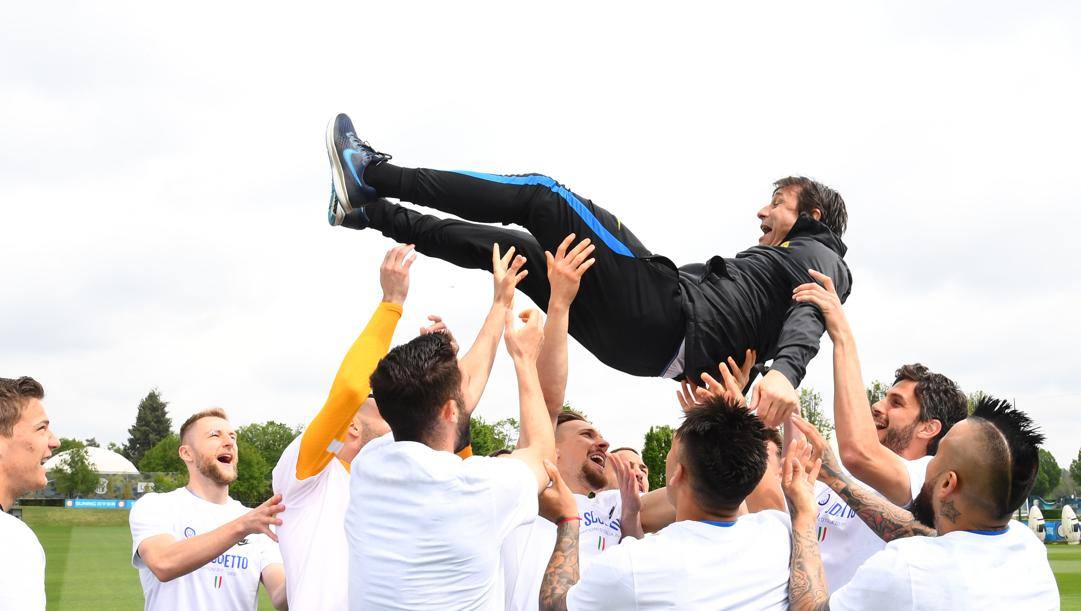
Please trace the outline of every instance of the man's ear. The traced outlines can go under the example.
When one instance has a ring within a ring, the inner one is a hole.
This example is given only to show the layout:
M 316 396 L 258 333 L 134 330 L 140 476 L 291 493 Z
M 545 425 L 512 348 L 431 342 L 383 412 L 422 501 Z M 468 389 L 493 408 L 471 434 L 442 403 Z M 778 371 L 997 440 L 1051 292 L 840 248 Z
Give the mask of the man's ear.
M 666 485 L 668 486 L 681 484 L 683 479 L 685 479 L 685 474 L 682 463 L 678 463 L 673 470 L 672 477 L 666 480 Z
M 179 446 L 178 453 L 181 459 L 186 463 L 190 463 L 195 461 L 195 456 L 190 446 L 185 444 Z
M 943 426 L 940 420 L 936 419 L 931 419 L 919 423 L 917 430 L 917 436 L 922 439 L 931 440 L 941 432 Z
M 457 402 L 453 399 L 449 399 L 440 407 L 440 418 L 447 422 L 457 422 L 458 418 L 458 411 Z
M 959 478 L 956 472 L 951 470 L 946 472 L 940 483 L 936 486 L 938 494 L 942 497 L 950 496 L 958 492 L 959 483 Z
M 810 215 L 814 220 L 818 221 L 822 221 L 822 210 L 818 208 L 812 208 Z

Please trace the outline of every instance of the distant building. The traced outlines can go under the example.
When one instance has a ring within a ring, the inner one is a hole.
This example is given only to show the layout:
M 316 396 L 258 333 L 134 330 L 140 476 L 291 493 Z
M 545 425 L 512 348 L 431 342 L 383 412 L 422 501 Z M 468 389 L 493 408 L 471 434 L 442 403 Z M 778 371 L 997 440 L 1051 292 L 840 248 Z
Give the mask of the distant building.
M 129 461 L 118 453 L 100 447 L 85 447 L 91 469 L 97 473 L 103 475 L 126 474 L 139 474 L 139 470 Z M 52 456 L 43 466 L 47 473 L 67 465 L 71 449 Z

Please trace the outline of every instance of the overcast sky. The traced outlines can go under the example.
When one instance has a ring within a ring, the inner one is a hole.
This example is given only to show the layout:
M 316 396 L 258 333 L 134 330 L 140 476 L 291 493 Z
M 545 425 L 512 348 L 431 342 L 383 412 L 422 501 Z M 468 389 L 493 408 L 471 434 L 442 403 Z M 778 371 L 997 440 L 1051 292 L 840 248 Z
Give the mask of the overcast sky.
M 768 199 L 775 178 L 806 174 L 839 189 L 849 206 L 848 257 L 855 283 L 847 306 L 858 340 L 865 378 L 886 380 L 899 364 L 920 360 L 964 386 L 1015 399 L 1042 424 L 1051 450 L 1065 467 L 1081 447 L 1078 301 L 1081 297 L 1080 224 L 1081 9 L 1077 3 L 741 3 L 734 9 L 672 3 L 356 3 L 327 7 L 134 2 L 7 6 L 0 34 L 0 376 L 32 375 L 44 383 L 57 434 L 124 442 L 139 399 L 156 386 L 167 401 L 175 426 L 198 408 L 225 406 L 236 424 L 272 419 L 303 424 L 320 408 L 339 362 L 379 299 L 377 266 L 390 242 L 377 233 L 332 229 L 324 221 L 330 179 L 323 144 L 325 124 L 337 112 L 349 112 L 363 137 L 404 165 L 507 173 L 544 172 L 617 214 L 650 249 L 682 264 L 738 253 L 760 235 L 754 214 Z M 673 382 L 627 376 L 608 369 L 574 344 L 567 399 L 588 414 L 613 444 L 638 446 L 649 425 L 679 422 Z M 490 277 L 421 256 L 395 343 L 409 340 L 429 313 L 441 313 L 464 343 L 476 333 L 489 306 Z M 490 420 L 517 414 L 513 368 L 503 352 L 477 413 Z M 804 381 L 832 402 L 831 346 L 826 338 Z

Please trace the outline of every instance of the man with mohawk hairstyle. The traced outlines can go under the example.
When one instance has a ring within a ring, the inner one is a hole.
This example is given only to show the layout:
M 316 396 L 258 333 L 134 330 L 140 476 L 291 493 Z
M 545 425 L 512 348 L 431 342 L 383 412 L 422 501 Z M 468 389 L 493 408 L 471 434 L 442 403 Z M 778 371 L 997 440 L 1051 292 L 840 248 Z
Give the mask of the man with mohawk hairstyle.
M 793 537 L 790 602 L 793 609 L 984 609 L 988 608 L 1059 609 L 1057 586 L 1048 562 L 1046 549 L 1028 528 L 1010 517 L 1028 499 L 1039 468 L 1038 447 L 1045 439 L 1028 416 L 1005 401 L 984 396 L 971 416 L 954 426 L 942 440 L 935 458 L 928 464 L 926 480 L 910 514 L 855 483 L 842 469 L 830 447 L 813 426 L 796 416 L 794 423 L 807 437 L 821 461 L 811 464 L 797 455 L 804 442 L 793 444 L 784 466 L 784 487 L 792 512 Z M 815 535 L 816 502 L 812 490 L 815 476 L 841 495 L 865 522 L 889 541 L 885 549 L 871 557 L 847 584 L 829 596 Z

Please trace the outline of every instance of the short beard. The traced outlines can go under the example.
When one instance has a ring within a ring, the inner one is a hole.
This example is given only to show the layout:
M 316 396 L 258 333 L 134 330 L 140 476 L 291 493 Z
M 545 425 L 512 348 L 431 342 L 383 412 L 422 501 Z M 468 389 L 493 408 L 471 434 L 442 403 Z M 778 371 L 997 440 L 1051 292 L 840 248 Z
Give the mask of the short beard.
M 591 462 L 587 457 L 587 462 L 583 465 L 581 470 L 583 478 L 589 486 L 591 490 L 596 491 L 607 489 L 609 484 L 607 475 L 607 471 L 603 470 L 599 473 L 590 469 Z
M 899 430 L 895 429 L 887 429 L 882 444 L 896 454 L 900 455 L 909 445 L 914 435 L 918 422 L 913 422 L 912 424 Z
M 234 482 L 237 478 L 237 473 L 235 468 L 231 470 L 228 474 L 223 473 L 222 463 L 219 463 L 215 457 L 208 459 L 200 458 L 196 461 L 196 466 L 199 473 L 219 485 L 223 486 L 227 486 Z
M 912 503 L 911 512 L 914 518 L 918 521 L 931 529 L 935 529 L 935 519 L 932 501 L 931 482 L 925 481 L 919 493 Z
M 470 417 L 465 411 L 463 398 L 459 395 L 455 400 L 458 407 L 458 428 L 454 445 L 454 449 L 455 453 L 460 453 L 471 444 L 471 438 Z

